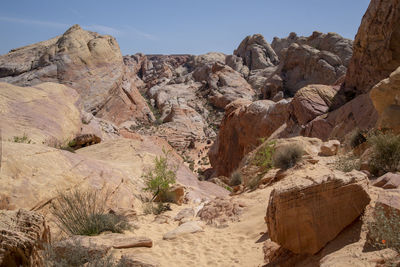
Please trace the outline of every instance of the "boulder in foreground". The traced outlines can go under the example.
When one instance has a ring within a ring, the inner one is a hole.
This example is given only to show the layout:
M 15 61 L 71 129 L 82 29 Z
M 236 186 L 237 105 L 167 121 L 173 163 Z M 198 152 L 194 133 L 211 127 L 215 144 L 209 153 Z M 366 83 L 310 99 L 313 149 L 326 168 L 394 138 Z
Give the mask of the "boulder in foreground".
M 297 169 L 288 174 L 289 179 L 285 179 L 277 188 L 272 191 L 269 201 L 266 220 L 268 225 L 268 229 L 271 240 L 275 242 L 297 254 L 315 254 L 329 242 L 335 238 L 343 229 L 354 221 L 363 211 L 370 200 L 367 190 L 368 182 L 366 175 L 357 171 L 350 172 L 345 174 L 339 171 L 329 169 L 325 166 L 321 165 L 316 167 L 309 166 L 304 169 Z

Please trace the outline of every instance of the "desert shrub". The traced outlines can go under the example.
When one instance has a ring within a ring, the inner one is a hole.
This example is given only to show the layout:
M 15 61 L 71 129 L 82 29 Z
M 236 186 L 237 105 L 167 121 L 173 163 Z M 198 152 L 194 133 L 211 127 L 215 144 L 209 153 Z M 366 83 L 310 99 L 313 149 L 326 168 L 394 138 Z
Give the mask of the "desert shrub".
M 253 164 L 261 168 L 262 172 L 264 173 L 266 172 L 273 167 L 273 158 L 275 142 L 271 141 L 263 144 L 256 153 Z
M 349 155 L 338 156 L 335 161 L 334 164 L 335 169 L 339 170 L 343 172 L 349 172 L 353 170 L 360 170 L 361 161 L 355 156 L 353 154 L 349 154 Z
M 395 172 L 400 170 L 400 135 L 396 135 L 392 133 L 388 132 L 388 133 L 379 132 L 368 137 L 368 141 L 372 146 L 372 153 L 370 161 L 370 165 L 374 173 L 384 172 L 382 173 L 391 172 Z
M 126 218 L 124 216 L 106 212 L 105 204 L 108 198 L 108 193 L 105 197 L 99 196 L 95 190 L 87 191 L 74 190 L 68 193 L 61 193 L 59 197 L 51 203 L 51 211 L 54 216 L 59 227 L 68 234 L 79 235 L 97 235 L 105 231 L 110 231 L 116 233 L 120 233 L 129 227 Z
M 92 253 L 96 250 L 89 250 L 82 247 L 79 241 L 74 241 L 74 243 L 69 247 L 61 253 L 57 253 L 58 250 L 49 244 L 45 246 L 42 255 L 44 267 L 69 267 L 73 266 L 98 267 L 117 267 L 128 266 L 126 265 L 121 265 L 122 261 L 116 262 L 112 255 L 103 255 L 100 253 Z
M 372 217 L 367 222 L 368 233 L 369 241 L 374 247 L 381 248 L 391 247 L 399 253 L 400 253 L 400 213 L 398 212 L 390 211 L 389 209 L 385 210 L 383 206 L 381 205 L 375 207 L 374 213 Z
M 14 136 L 11 140 L 12 142 L 19 143 L 23 143 L 30 144 L 32 142 L 28 137 L 25 132 L 23 135 L 24 136 Z
M 273 154 L 273 165 L 278 168 L 285 170 L 290 168 L 294 166 L 299 162 L 302 157 L 304 153 L 302 147 L 296 144 L 291 144 L 283 146 Z
M 144 204 L 144 209 L 143 211 L 145 215 L 151 214 L 158 215 L 166 211 L 171 210 L 171 209 L 169 204 L 165 204 L 161 202 L 156 203 L 152 202 L 148 202 Z
M 347 141 L 348 145 L 352 148 L 354 148 L 367 141 L 366 135 L 367 137 L 367 131 L 360 130 L 359 128 L 355 128 L 348 136 L 348 140 Z
M 263 176 L 264 175 L 260 174 L 258 175 L 257 175 L 251 178 L 248 182 L 246 187 L 250 189 L 250 190 L 254 190 L 257 189 L 261 180 L 261 179 Z
M 152 201 L 159 195 L 165 195 L 170 187 L 170 185 L 175 183 L 176 179 L 176 168 L 168 166 L 168 156 L 169 152 L 166 152 L 163 148 L 163 156 L 157 156 L 154 161 L 155 166 L 143 175 L 145 182 L 146 187 L 144 189 L 145 191 L 149 191 L 153 193 Z
M 242 176 L 240 172 L 236 170 L 237 171 L 235 171 L 231 174 L 230 181 L 230 185 L 232 186 L 236 186 L 241 184 L 242 182 Z

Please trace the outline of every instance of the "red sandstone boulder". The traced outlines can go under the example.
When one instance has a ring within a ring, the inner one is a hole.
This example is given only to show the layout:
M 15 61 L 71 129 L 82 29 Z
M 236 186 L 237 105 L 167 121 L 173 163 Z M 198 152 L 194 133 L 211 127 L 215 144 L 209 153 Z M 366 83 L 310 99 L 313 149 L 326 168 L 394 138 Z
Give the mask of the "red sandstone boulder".
M 355 171 L 345 174 L 336 170 L 331 170 L 323 165 L 308 165 L 304 168 L 297 168 L 288 173 L 285 180 L 274 189 L 270 196 L 266 219 L 271 240 L 275 242 L 297 254 L 315 254 L 329 242 L 335 238 L 343 229 L 354 221 L 363 211 L 370 200 L 368 193 L 368 180 L 365 174 Z

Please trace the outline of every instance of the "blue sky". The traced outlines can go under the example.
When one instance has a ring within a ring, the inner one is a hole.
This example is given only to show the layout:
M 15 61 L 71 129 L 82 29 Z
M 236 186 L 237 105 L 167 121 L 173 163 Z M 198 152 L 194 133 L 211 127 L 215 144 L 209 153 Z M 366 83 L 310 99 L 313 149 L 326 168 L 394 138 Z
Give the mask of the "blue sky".
M 61 34 L 74 24 L 79 24 L 85 29 L 113 35 L 117 40 L 124 55 L 140 52 L 147 54 L 169 54 L 178 53 L 199 54 L 215 51 L 231 54 L 243 38 L 250 34 L 261 33 L 270 43 L 274 36 L 285 37 L 291 32 L 308 36 L 315 30 L 323 32 L 336 32 L 353 40 L 363 15 L 369 4 L 369 0 L 243 0 L 163 0 L 120 1 L 86 0 L 75 1 L 47 0 L 2 0 L 0 12 L 0 54 L 6 54 L 10 49 L 49 39 Z

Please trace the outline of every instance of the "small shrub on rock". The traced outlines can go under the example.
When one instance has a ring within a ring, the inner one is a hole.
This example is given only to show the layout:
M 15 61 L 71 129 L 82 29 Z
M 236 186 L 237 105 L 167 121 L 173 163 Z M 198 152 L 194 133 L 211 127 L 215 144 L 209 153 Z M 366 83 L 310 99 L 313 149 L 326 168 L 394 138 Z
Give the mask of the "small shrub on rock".
M 30 140 L 26 134 L 25 132 L 23 135 L 24 136 L 14 136 L 12 140 L 10 141 L 17 143 L 22 143 L 31 144 L 32 141 Z
M 348 145 L 352 148 L 354 148 L 367 141 L 366 135 L 367 137 L 367 131 L 359 130 L 361 129 L 357 128 L 351 132 L 348 136 L 348 142 L 347 140 Z
M 149 191 L 153 193 L 152 201 L 159 195 L 163 195 L 167 194 L 171 184 L 174 184 L 176 180 L 176 168 L 171 168 L 168 164 L 168 156 L 169 152 L 167 152 L 163 149 L 164 156 L 157 156 L 154 161 L 155 165 L 154 168 L 145 173 L 142 177 L 144 178 L 146 187 L 144 189 L 145 191 Z
M 51 211 L 54 216 L 59 227 L 68 234 L 77 235 L 89 235 L 87 236 L 97 235 L 105 231 L 110 231 L 116 233 L 120 233 L 129 227 L 126 218 L 124 216 L 106 212 L 105 204 L 108 198 L 108 194 L 104 197 L 100 196 L 95 190 L 87 191 L 74 190 L 74 191 L 67 193 L 61 193 L 59 197 L 51 203 Z
M 338 156 L 334 163 L 334 168 L 343 172 L 350 172 L 353 170 L 360 170 L 361 163 L 359 159 L 355 156 L 351 154 L 348 155 Z
M 391 247 L 399 253 L 400 253 L 400 213 L 387 210 L 381 205 L 376 205 L 374 212 L 374 217 L 367 221 L 369 241 L 374 247 L 381 248 Z
M 370 164 L 373 173 L 377 174 L 381 173 L 392 172 L 400 171 L 400 135 L 396 135 L 392 133 L 387 133 L 379 132 L 368 137 L 368 141 L 372 146 L 372 155 L 370 160 Z
M 241 184 L 243 180 L 242 181 L 242 176 L 240 172 L 236 170 L 237 171 L 235 171 L 231 174 L 230 181 L 230 185 L 232 186 L 236 186 Z
M 271 141 L 263 144 L 256 153 L 253 164 L 261 168 L 262 172 L 265 173 L 273 167 L 273 158 L 275 142 Z
M 296 165 L 301 159 L 304 152 L 301 146 L 295 144 L 293 145 L 287 145 L 282 147 L 274 153 L 273 158 L 273 163 L 275 167 L 285 170 L 290 168 Z

